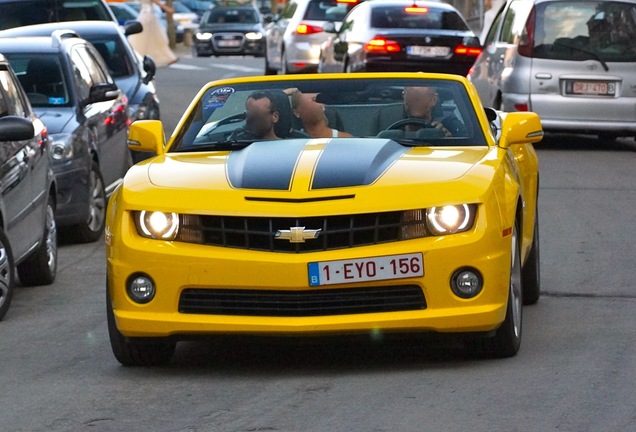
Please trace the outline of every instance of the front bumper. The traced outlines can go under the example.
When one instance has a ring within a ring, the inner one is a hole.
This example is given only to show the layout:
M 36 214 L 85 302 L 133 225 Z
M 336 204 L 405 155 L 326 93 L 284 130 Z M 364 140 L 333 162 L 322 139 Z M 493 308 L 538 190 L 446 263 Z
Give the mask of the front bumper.
M 180 337 L 221 334 L 313 335 L 376 332 L 485 332 L 495 330 L 504 320 L 508 293 L 510 258 L 510 238 L 502 235 L 497 229 L 482 227 L 461 235 L 425 238 L 371 246 L 301 254 L 266 252 L 152 240 L 138 237 L 129 214 L 117 215 L 118 225 L 109 224 L 106 237 L 107 247 L 108 287 L 119 332 L 129 337 Z M 419 286 L 424 296 L 426 309 L 319 316 L 279 316 L 229 315 L 179 312 L 180 297 L 185 289 L 217 289 L 278 291 L 292 293 L 318 289 L 367 288 L 377 286 L 392 287 L 406 284 Z M 423 252 L 424 277 L 312 287 L 308 283 L 308 262 L 403 254 Z M 475 297 L 469 300 L 456 297 L 450 289 L 450 277 L 457 269 L 466 266 L 477 268 L 484 278 L 484 289 Z M 156 296 L 147 304 L 135 304 L 126 293 L 126 283 L 130 276 L 139 273 L 147 274 L 156 283 Z

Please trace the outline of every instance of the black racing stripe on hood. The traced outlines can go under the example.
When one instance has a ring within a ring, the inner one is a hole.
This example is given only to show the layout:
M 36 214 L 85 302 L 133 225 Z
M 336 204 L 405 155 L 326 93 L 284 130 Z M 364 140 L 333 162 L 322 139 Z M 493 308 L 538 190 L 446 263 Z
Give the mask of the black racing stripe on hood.
M 227 168 L 227 173 L 230 184 L 236 188 L 264 189 L 277 190 L 289 190 L 295 166 L 300 154 L 309 139 L 298 139 L 296 140 L 281 140 L 256 142 L 240 150 L 232 152 L 228 157 Z
M 394 141 L 385 139 L 365 139 L 356 142 L 350 138 L 344 139 L 333 139 L 326 146 L 321 155 L 314 174 L 312 189 L 320 189 L 366 185 L 375 181 L 391 164 L 408 150 Z

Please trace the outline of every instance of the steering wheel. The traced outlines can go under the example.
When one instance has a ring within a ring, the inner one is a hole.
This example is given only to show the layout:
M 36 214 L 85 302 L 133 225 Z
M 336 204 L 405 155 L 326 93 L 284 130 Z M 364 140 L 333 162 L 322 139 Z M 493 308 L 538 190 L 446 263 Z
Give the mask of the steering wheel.
M 421 127 L 430 128 L 434 127 L 429 121 L 419 118 L 406 118 L 395 122 L 386 128 L 386 130 L 403 129 L 407 125 L 416 125 Z

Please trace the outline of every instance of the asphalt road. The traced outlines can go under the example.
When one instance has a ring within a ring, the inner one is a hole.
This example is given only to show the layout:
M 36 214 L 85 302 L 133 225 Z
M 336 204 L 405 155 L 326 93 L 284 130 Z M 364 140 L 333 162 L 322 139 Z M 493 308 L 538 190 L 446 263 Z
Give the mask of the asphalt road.
M 541 165 L 540 213 L 543 296 L 537 305 L 524 308 L 524 337 L 521 350 L 515 358 L 494 361 L 469 359 L 450 342 L 421 338 L 394 340 L 379 335 L 355 340 L 280 343 L 276 341 L 232 340 L 181 343 L 170 366 L 159 368 L 124 368 L 112 356 L 108 340 L 105 313 L 105 256 L 103 243 L 61 246 L 58 278 L 52 286 L 18 288 L 10 311 L 0 325 L 0 431 L 524 431 L 636 432 L 636 281 L 630 276 L 636 262 L 636 169 L 636 145 L 632 139 L 603 143 L 586 136 L 550 136 L 537 146 Z M 187 104 L 205 81 L 225 76 L 260 74 L 263 59 L 190 59 L 183 52 L 180 62 L 157 73 L 166 131 L 170 133 Z

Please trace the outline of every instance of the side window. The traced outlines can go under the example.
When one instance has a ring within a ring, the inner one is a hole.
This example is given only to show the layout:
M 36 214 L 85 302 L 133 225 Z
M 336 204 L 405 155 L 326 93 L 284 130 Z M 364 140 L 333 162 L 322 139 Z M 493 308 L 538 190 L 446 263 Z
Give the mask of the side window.
M 18 86 L 17 81 L 8 70 L 0 70 L 0 117 L 7 115 L 15 115 L 23 117 L 26 117 L 28 113 L 26 104 Z
M 90 75 L 93 84 L 98 83 L 104 83 L 112 81 L 105 71 L 106 69 L 105 65 L 102 60 L 98 60 L 97 56 L 90 52 L 88 48 L 84 46 L 73 49 L 78 56 L 85 65 Z
M 505 14 L 504 20 L 500 37 L 500 41 L 510 44 L 513 44 L 517 42 L 525 26 L 528 15 L 533 6 L 533 2 L 520 0 L 510 2 L 510 5 Z
M 90 89 L 93 84 L 90 72 L 76 50 L 73 50 L 70 58 L 75 82 L 79 100 L 84 101 L 89 98 Z
M 486 36 L 483 43 L 484 47 L 488 46 L 489 45 L 494 41 L 501 24 L 503 14 L 500 10 L 500 13 L 497 15 Z

